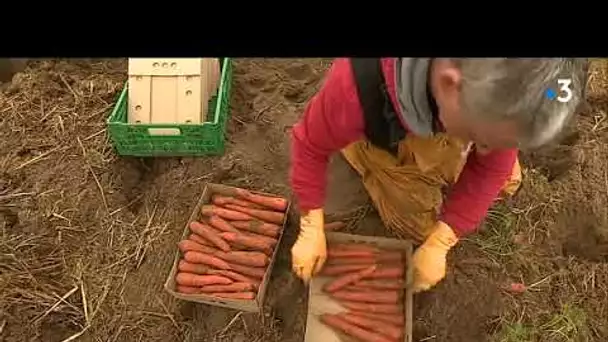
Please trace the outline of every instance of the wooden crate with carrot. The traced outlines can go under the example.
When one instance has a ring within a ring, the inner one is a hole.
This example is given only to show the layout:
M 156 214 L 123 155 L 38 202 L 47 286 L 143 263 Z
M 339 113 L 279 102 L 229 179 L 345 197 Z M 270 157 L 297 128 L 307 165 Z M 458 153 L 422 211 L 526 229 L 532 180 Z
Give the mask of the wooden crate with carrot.
M 283 197 L 217 184 L 208 184 L 188 221 L 180 240 L 172 268 L 165 284 L 165 290 L 180 299 L 251 312 L 259 312 L 263 304 L 267 285 L 272 269 L 277 249 L 282 237 L 289 209 L 289 202 Z
M 308 312 L 305 342 L 338 342 L 343 341 L 412 342 L 412 325 L 413 295 L 406 285 L 412 276 L 410 261 L 413 249 L 412 242 L 387 238 L 363 236 L 332 232 L 327 232 L 328 258 L 324 267 L 318 275 L 311 280 L 308 307 Z

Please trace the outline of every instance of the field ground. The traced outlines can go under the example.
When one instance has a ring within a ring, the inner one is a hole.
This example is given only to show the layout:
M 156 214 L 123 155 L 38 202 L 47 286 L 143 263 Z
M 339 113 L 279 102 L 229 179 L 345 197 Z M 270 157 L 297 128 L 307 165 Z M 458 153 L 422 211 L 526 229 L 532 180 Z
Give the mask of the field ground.
M 306 295 L 303 287 L 289 272 L 289 251 L 296 229 L 293 212 L 285 243 L 281 247 L 264 314 L 256 315 L 178 301 L 162 291 L 181 231 L 205 182 L 218 182 L 289 195 L 287 181 L 289 129 L 301 112 L 308 97 L 316 90 L 329 61 L 316 59 L 284 60 L 240 60 L 236 60 L 227 153 L 223 157 L 203 158 L 138 159 L 117 157 L 105 133 L 105 119 L 125 80 L 125 60 L 48 60 L 32 62 L 27 70 L 3 86 L 0 102 L 0 338 L 4 341 L 86 341 L 226 341 L 295 342 L 303 339 Z M 608 149 L 604 148 L 608 138 L 608 64 L 596 60 L 588 93 L 589 105 L 584 108 L 576 124 L 551 148 L 522 156 L 524 161 L 525 185 L 517 197 L 494 208 L 480 234 L 460 244 L 451 255 L 448 279 L 431 291 L 415 297 L 415 340 L 438 342 L 525 342 L 608 341 Z M 348 230 L 363 234 L 385 234 L 358 179 L 339 157 L 332 162 L 329 211 L 354 223 Z M 527 292 L 514 295 L 505 289 L 513 281 L 530 285 Z

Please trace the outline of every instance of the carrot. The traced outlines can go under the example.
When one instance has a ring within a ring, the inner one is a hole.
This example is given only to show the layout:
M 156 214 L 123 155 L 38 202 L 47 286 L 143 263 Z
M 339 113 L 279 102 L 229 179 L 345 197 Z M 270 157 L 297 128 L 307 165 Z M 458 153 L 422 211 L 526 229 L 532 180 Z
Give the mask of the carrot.
M 188 236 L 188 239 L 196 242 L 203 245 L 213 247 L 215 246 L 210 242 L 201 237 L 196 234 L 193 233 Z M 248 247 L 237 244 L 231 244 L 231 249 L 242 250 L 246 250 L 250 249 Z M 272 253 L 270 252 L 264 254 L 269 255 Z
M 214 245 L 220 249 L 226 252 L 230 251 L 230 247 L 227 242 L 222 239 L 214 229 L 205 224 L 196 221 L 192 221 L 189 226 L 192 231 L 198 235 L 208 240 Z
M 337 291 L 370 275 L 376 270 L 376 266 L 372 264 L 372 266 L 354 273 L 349 273 L 339 277 L 328 283 L 324 286 L 324 290 L 331 293 Z
M 182 272 L 178 272 L 176 275 L 175 280 L 178 285 L 188 286 L 193 287 L 209 285 L 218 284 L 231 284 L 232 280 L 222 276 L 214 275 L 199 275 L 190 273 Z
M 222 298 L 235 299 L 251 300 L 255 299 L 256 295 L 254 292 L 222 292 L 218 293 L 212 293 L 209 295 Z
M 244 200 L 235 198 L 234 197 L 218 195 L 214 195 L 212 198 L 212 203 L 218 206 L 224 206 L 228 204 L 232 204 L 237 205 L 243 207 L 258 209 L 263 209 L 263 206 Z
M 398 291 L 390 290 L 376 291 L 370 290 L 363 292 L 358 292 L 342 290 L 337 291 L 333 291 L 331 295 L 335 298 L 341 300 L 346 300 L 356 302 L 378 303 L 383 304 L 397 304 L 399 301 L 399 295 Z
M 233 271 L 225 270 L 220 270 L 212 269 L 207 266 L 198 264 L 191 263 L 184 260 L 180 260 L 178 266 L 178 270 L 182 272 L 188 273 L 192 273 L 202 275 L 220 275 L 230 279 L 236 282 L 244 282 L 249 283 L 254 285 L 256 289 L 260 287 L 260 280 L 237 273 Z
M 226 220 L 242 221 L 251 220 L 252 217 L 244 213 L 237 211 L 231 210 L 213 205 L 204 205 L 201 207 L 201 211 L 204 216 L 211 216 L 216 215 Z
M 352 311 L 348 311 L 349 314 L 357 316 L 368 317 L 376 320 L 385 322 L 399 327 L 403 326 L 405 322 L 403 314 L 388 314 L 374 313 L 366 312 Z
M 339 303 L 346 308 L 354 311 L 385 314 L 401 314 L 403 311 L 403 307 L 399 305 L 395 304 L 385 304 L 371 303 L 348 301 L 344 300 L 340 300 Z
M 248 201 L 262 206 L 268 208 L 281 212 L 285 212 L 287 208 L 288 202 L 286 199 L 278 197 L 272 197 L 259 194 L 255 194 L 247 190 L 238 188 L 236 189 L 236 193 L 239 197 Z
M 229 261 L 248 266 L 263 267 L 268 265 L 269 261 L 268 257 L 264 253 L 258 252 L 236 251 L 224 252 L 212 247 L 202 245 L 190 240 L 184 240 L 177 243 L 181 252 L 194 251 L 200 252 L 202 253 L 215 256 L 225 261 Z
M 225 292 L 245 292 L 254 290 L 254 285 L 250 283 L 244 282 L 236 282 L 231 284 L 225 285 L 210 285 L 202 287 L 199 291 L 204 293 Z
M 225 208 L 236 211 L 244 213 L 252 217 L 262 220 L 262 221 L 277 224 L 283 224 L 284 222 L 285 214 L 279 212 L 267 210 L 249 208 L 240 206 L 233 204 L 226 204 Z
M 338 315 L 322 314 L 320 317 L 321 322 L 332 328 L 336 329 L 345 334 L 355 338 L 363 342 L 395 342 L 392 340 L 377 333 L 366 330 L 353 324 L 348 322 Z
M 336 222 L 326 223 L 325 222 L 324 228 L 325 230 L 330 231 L 335 231 L 343 229 L 346 225 L 344 222 L 340 221 L 334 221 Z
M 270 261 L 268 257 L 264 253 L 260 252 L 252 251 L 232 251 L 227 253 L 222 253 L 223 259 L 229 261 L 246 266 L 259 267 L 264 267 L 268 265 Z
M 402 280 L 404 272 L 404 267 L 385 267 L 383 268 L 378 268 L 373 274 L 369 276 L 369 278 L 374 279 L 384 279 L 386 278 L 393 279 L 397 278 Z
M 397 340 L 401 339 L 403 335 L 403 327 L 397 327 L 388 323 L 381 321 L 372 319 L 368 317 L 364 317 L 347 313 L 340 313 L 339 317 L 348 322 L 355 325 L 360 327 L 386 336 L 392 339 Z
M 178 264 L 178 270 L 182 272 L 188 273 L 192 273 L 202 275 L 209 274 L 210 270 L 210 268 L 209 267 L 204 265 L 191 263 L 184 260 L 180 260 Z
M 228 263 L 225 262 L 225 261 L 213 256 L 199 252 L 193 251 L 188 251 L 184 253 L 184 260 L 191 263 L 198 264 L 203 264 L 217 268 L 227 270 L 231 269 Z
M 236 227 L 238 229 L 247 231 L 263 235 L 274 238 L 277 238 L 281 229 L 281 227 L 277 225 L 270 223 L 263 222 L 255 220 L 251 221 L 235 221 L 231 222 L 232 226 Z
M 405 286 L 403 280 L 360 280 L 352 285 L 363 288 L 381 289 L 392 290 L 396 290 L 403 289 Z
M 188 239 L 203 245 L 208 246 L 213 246 L 213 244 L 202 237 L 196 234 L 193 233 L 188 236 Z
M 219 235 L 224 239 L 230 242 L 240 244 L 256 250 L 262 251 L 271 250 L 274 246 L 273 242 L 269 240 L 263 239 L 256 236 L 247 235 L 243 233 L 238 233 L 224 232 Z
M 327 265 L 325 266 L 324 266 L 320 273 L 320 275 L 329 276 L 335 276 L 355 271 L 359 271 L 364 269 L 370 266 L 371 265 Z
M 256 290 L 259 289 L 260 284 L 261 286 L 261 282 L 259 279 L 255 279 L 232 271 L 222 270 L 212 270 L 211 272 L 214 274 L 221 275 L 231 279 L 236 282 L 243 282 L 253 284 Z
M 180 293 L 189 294 L 196 294 L 201 293 L 201 288 L 199 287 L 195 287 L 178 285 L 176 287 L 176 291 Z
M 251 267 L 232 263 L 228 263 L 229 267 L 234 271 L 242 274 L 248 276 L 258 279 L 262 279 L 263 278 L 266 271 L 266 269 L 257 267 Z
M 238 234 L 242 235 L 246 237 L 256 239 L 261 241 L 265 241 L 265 243 L 272 247 L 276 246 L 278 240 L 274 238 L 254 233 L 250 232 L 239 232 Z
M 216 215 L 213 215 L 208 218 L 208 223 L 213 227 L 220 231 L 227 232 L 237 232 L 239 231 L 228 222 L 222 218 Z

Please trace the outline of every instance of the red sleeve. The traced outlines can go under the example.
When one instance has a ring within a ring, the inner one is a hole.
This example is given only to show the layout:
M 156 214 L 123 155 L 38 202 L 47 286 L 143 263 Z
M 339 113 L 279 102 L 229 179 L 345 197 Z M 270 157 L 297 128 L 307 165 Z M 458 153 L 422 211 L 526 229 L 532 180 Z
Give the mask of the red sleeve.
M 502 188 L 511 175 L 518 151 L 514 149 L 507 150 L 497 150 L 484 155 L 474 152 L 470 153 L 462 172 L 457 182 L 452 188 L 443 206 L 442 213 L 440 219 L 454 229 L 458 236 L 464 236 L 473 232 L 484 218 L 488 210 L 498 196 Z
M 327 168 L 330 155 L 340 150 L 349 144 L 364 137 L 364 123 L 362 109 L 358 98 L 357 91 L 349 60 L 344 58 L 335 60 L 325 77 L 324 83 L 319 91 L 308 103 L 303 116 L 294 126 L 292 132 L 290 178 L 291 185 L 301 210 L 308 210 L 322 208 L 324 204 L 327 179 Z

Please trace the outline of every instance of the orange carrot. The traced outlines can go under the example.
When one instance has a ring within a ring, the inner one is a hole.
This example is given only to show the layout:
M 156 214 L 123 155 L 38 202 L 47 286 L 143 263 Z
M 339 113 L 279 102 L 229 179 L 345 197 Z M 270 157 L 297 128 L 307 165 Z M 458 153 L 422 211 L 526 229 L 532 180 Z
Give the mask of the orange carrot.
M 191 263 L 184 260 L 180 260 L 178 264 L 178 270 L 182 272 L 188 273 L 192 273 L 202 275 L 210 274 L 209 273 L 211 269 L 207 266 L 204 265 Z
M 194 251 L 188 251 L 184 253 L 184 260 L 191 263 L 198 264 L 203 264 L 214 267 L 219 269 L 230 270 L 230 266 L 225 261 L 213 256 L 206 254 Z
M 329 265 L 324 266 L 320 273 L 320 275 L 331 276 L 335 276 L 351 272 L 363 270 L 371 265 L 331 265 L 327 264 Z
M 378 303 L 383 304 L 397 304 L 399 301 L 399 295 L 398 291 L 390 290 L 376 291 L 370 290 L 363 292 L 358 292 L 342 290 L 332 292 L 332 297 L 341 300 L 346 300 L 356 302 Z
M 242 274 L 246 276 L 252 277 L 257 279 L 261 279 L 263 278 L 266 271 L 266 269 L 264 268 L 246 266 L 233 263 L 228 263 L 229 267 L 234 271 Z
M 196 234 L 193 233 L 188 236 L 188 239 L 196 242 L 203 245 L 208 246 L 214 246 L 212 243 L 200 236 Z
M 254 292 L 223 292 L 219 293 L 212 293 L 209 295 L 222 298 L 235 299 L 251 300 L 255 299 L 256 295 Z
M 226 220 L 243 221 L 252 220 L 251 216 L 241 212 L 237 211 L 231 210 L 213 205 L 204 205 L 201 207 L 201 211 L 204 216 L 209 216 L 216 215 Z
M 404 268 L 402 267 L 385 267 L 383 268 L 378 268 L 373 274 L 369 276 L 369 278 L 376 279 L 385 279 L 387 278 L 392 279 L 399 278 L 397 279 L 402 279 L 404 274 Z
M 284 222 L 285 214 L 278 212 L 267 210 L 256 209 L 244 207 L 232 204 L 226 204 L 225 208 L 236 211 L 244 213 L 252 217 L 262 220 L 262 221 L 282 225 Z
M 342 229 L 347 226 L 346 225 L 344 222 L 340 221 L 334 221 L 336 222 L 326 223 L 325 222 L 324 229 L 327 231 L 337 231 Z
M 255 220 L 253 221 L 232 221 L 231 223 L 235 228 L 263 235 L 274 238 L 278 238 L 281 227 L 278 225 Z
M 236 282 L 231 284 L 225 285 L 211 285 L 205 286 L 200 289 L 200 292 L 206 293 L 223 292 L 246 292 L 254 290 L 254 285 L 250 283 L 244 282 Z
M 363 292 L 371 290 L 369 289 L 371 288 L 363 287 L 355 285 L 357 283 L 350 285 L 344 288 L 345 290 L 350 291 Z
M 243 245 L 253 249 L 261 251 L 272 250 L 272 249 L 276 243 L 276 240 L 272 241 L 272 240 L 263 239 L 256 236 L 247 235 L 243 233 L 237 233 L 225 232 L 220 234 L 221 237 L 227 241 Z
M 176 275 L 175 280 L 178 285 L 194 287 L 201 286 L 217 284 L 231 284 L 232 280 L 222 276 L 212 275 L 200 275 L 189 273 L 182 272 L 178 272 Z
M 361 280 L 353 284 L 358 287 L 365 288 L 381 289 L 392 290 L 396 290 L 403 289 L 405 286 L 403 280 L 395 279 L 397 280 Z
M 227 242 L 222 239 L 217 233 L 214 229 L 205 224 L 196 221 L 192 221 L 189 226 L 192 231 L 198 235 L 210 241 L 214 245 L 220 249 L 226 252 L 230 251 L 230 247 Z
M 222 270 L 212 269 L 204 265 L 191 263 L 184 260 L 180 260 L 178 266 L 178 271 L 186 273 L 192 273 L 202 275 L 220 275 L 230 279 L 236 282 L 244 282 L 248 283 L 253 284 L 256 289 L 259 288 L 260 284 L 261 283 L 259 279 L 255 279 L 232 271 L 226 270 Z M 255 271 L 250 273 L 256 273 Z
M 382 304 L 374 303 L 358 302 L 342 300 L 339 300 L 339 303 L 346 308 L 354 311 L 385 314 L 399 314 L 403 313 L 403 307 L 399 305 L 395 304 Z
M 283 198 L 266 196 L 252 193 L 244 189 L 236 189 L 236 193 L 239 197 L 248 201 L 262 206 L 268 208 L 281 212 L 285 212 L 287 208 L 288 202 L 287 200 Z
M 224 206 L 228 204 L 232 204 L 244 207 L 258 209 L 263 209 L 264 207 L 248 201 L 228 196 L 216 195 L 214 195 L 212 199 L 212 203 L 218 206 Z
M 363 342 L 393 342 L 395 341 L 377 333 L 364 329 L 353 324 L 348 322 L 338 315 L 327 314 L 323 314 L 319 317 L 321 321 L 328 326 L 337 330 L 345 334 L 355 338 Z
M 331 293 L 337 291 L 370 275 L 376 270 L 376 265 L 371 266 L 358 272 L 353 273 L 349 273 L 335 279 L 324 286 L 324 290 Z
M 340 313 L 339 317 L 350 323 L 360 327 L 386 336 L 392 339 L 397 340 L 401 339 L 403 335 L 403 326 L 399 327 L 377 320 L 347 313 Z
M 234 251 L 224 252 L 212 247 L 202 245 L 190 240 L 183 240 L 178 243 L 178 246 L 181 252 L 194 251 L 200 252 L 202 253 L 215 256 L 225 261 L 229 261 L 248 266 L 261 267 L 268 265 L 269 261 L 268 257 L 264 254 L 260 252 Z
M 403 313 L 384 314 L 378 313 L 365 312 L 353 311 L 348 311 L 349 314 L 358 316 L 367 317 L 380 321 L 382 321 L 402 328 L 405 322 Z
M 214 274 L 221 275 L 231 279 L 236 282 L 243 282 L 253 284 L 256 290 L 259 289 L 260 284 L 261 286 L 261 282 L 259 279 L 255 279 L 232 271 L 220 270 L 212 270 L 213 275 Z
M 220 231 L 227 232 L 237 232 L 239 231 L 228 222 L 222 218 L 216 215 L 213 215 L 208 218 L 208 223 L 213 227 Z
M 188 239 L 194 241 L 198 243 L 206 246 L 215 247 L 212 243 L 201 237 L 196 234 L 193 233 L 188 236 Z M 250 249 L 248 247 L 237 244 L 231 244 L 231 249 L 242 250 L 246 250 Z M 265 255 L 270 255 L 271 253 L 269 252 Z
M 201 293 L 201 287 L 194 287 L 178 285 L 176 287 L 176 291 L 180 293 L 189 294 L 197 294 Z

